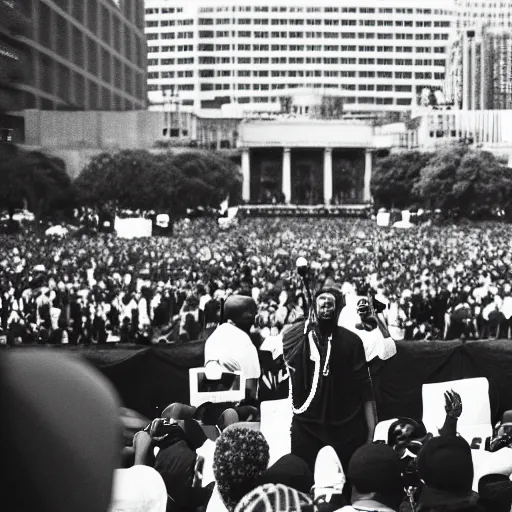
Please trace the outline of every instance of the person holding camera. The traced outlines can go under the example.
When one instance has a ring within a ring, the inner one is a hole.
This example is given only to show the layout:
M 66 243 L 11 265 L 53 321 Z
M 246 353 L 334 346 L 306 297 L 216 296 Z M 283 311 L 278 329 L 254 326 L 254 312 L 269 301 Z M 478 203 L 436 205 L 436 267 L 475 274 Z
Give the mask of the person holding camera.
M 168 501 L 167 512 L 195 512 L 198 507 L 205 507 L 209 501 L 214 487 L 213 483 L 202 488 L 202 466 L 205 460 L 195 452 L 208 440 L 199 425 L 192 420 L 188 421 L 180 421 L 163 418 L 156 418 L 143 430 L 136 433 L 133 442 L 135 456 L 133 465 L 146 465 L 152 467 L 161 475 L 167 489 Z

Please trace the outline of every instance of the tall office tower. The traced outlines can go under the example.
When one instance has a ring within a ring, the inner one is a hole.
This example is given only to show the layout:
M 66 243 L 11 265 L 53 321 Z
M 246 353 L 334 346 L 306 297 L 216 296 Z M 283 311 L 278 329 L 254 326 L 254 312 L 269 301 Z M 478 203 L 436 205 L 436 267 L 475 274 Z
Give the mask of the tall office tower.
M 479 27 L 484 25 L 496 28 L 508 29 L 512 29 L 512 2 L 509 0 L 454 0 L 456 12 L 456 29 L 461 30 L 467 28 L 471 29 Z
M 28 70 L 17 87 L 23 91 L 23 101 L 18 105 L 13 105 L 13 110 L 24 108 L 34 108 L 46 110 L 70 109 L 89 110 L 121 110 L 144 109 L 147 104 L 146 79 L 146 60 L 147 52 L 144 31 L 144 0 L 20 0 L 18 4 L 22 13 L 30 22 L 28 32 L 18 39 L 24 46 Z
M 453 101 L 454 107 L 469 110 L 499 110 L 512 108 L 512 5 L 510 1 L 493 2 L 466 0 L 456 0 L 457 16 L 457 29 L 448 51 L 446 81 L 445 89 L 448 97 Z
M 157 108 L 164 108 L 167 103 L 174 102 L 182 108 L 196 111 L 222 107 L 222 111 L 280 112 L 284 100 L 301 90 L 311 91 L 315 94 L 341 96 L 345 111 L 356 115 L 381 111 L 398 112 L 411 109 L 424 88 L 442 89 L 444 83 L 447 46 L 453 23 L 453 2 L 449 0 L 317 0 L 216 0 L 146 0 L 146 34 L 148 45 L 148 99 Z

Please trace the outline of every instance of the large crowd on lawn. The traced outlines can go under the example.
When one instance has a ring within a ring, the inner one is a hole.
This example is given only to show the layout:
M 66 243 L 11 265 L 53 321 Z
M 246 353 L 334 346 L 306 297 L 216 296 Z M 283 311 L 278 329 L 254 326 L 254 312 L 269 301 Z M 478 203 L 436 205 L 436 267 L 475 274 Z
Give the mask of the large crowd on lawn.
M 102 343 L 112 341 L 137 343 L 180 342 L 204 338 L 219 321 L 221 301 L 231 294 L 252 295 L 257 302 L 259 311 L 255 327 L 264 338 L 279 331 L 304 312 L 304 295 L 295 268 L 295 261 L 300 255 L 307 258 L 318 282 L 329 276 L 342 286 L 346 294 L 377 294 L 385 298 L 387 323 L 394 340 L 434 340 L 466 338 L 510 338 L 512 311 L 511 247 L 512 227 L 500 223 L 434 226 L 427 223 L 408 229 L 378 228 L 374 221 L 353 219 L 289 219 L 243 219 L 228 230 L 220 229 L 214 219 L 186 220 L 175 224 L 173 236 L 123 239 L 113 234 L 75 234 L 65 238 L 45 236 L 32 231 L 0 236 L 3 252 L 0 262 L 0 329 L 5 343 Z

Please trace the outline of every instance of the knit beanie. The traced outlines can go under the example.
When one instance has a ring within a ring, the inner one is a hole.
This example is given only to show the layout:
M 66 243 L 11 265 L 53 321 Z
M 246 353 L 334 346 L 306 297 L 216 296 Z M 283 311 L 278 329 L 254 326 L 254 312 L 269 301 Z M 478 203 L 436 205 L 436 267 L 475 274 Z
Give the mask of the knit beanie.
M 281 484 L 266 484 L 256 488 L 243 497 L 237 506 L 234 512 L 300 512 L 313 511 L 313 504 L 311 498 L 307 495 L 296 490 Z
M 472 458 L 470 446 L 465 439 L 459 436 L 442 436 L 431 439 L 423 448 L 418 456 L 418 470 L 420 478 L 424 481 L 427 486 L 440 490 L 457 493 L 471 492 L 474 474 Z

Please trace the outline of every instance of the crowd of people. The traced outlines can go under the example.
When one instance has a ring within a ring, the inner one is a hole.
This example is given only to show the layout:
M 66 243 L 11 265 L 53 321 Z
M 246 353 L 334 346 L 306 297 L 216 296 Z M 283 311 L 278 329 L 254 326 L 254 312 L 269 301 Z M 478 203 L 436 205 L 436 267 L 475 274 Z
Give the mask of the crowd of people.
M 465 439 L 457 433 L 457 423 L 464 407 L 458 393 L 448 391 L 445 397 L 446 420 L 438 432 L 427 432 L 423 422 L 404 417 L 390 422 L 384 439 L 376 439 L 358 447 L 347 464 L 342 464 L 335 450 L 330 446 L 320 448 L 313 467 L 294 454 L 287 454 L 273 460 L 267 440 L 255 422 L 234 422 L 217 429 L 214 437 L 207 436 L 200 421 L 192 420 L 176 420 L 168 417 L 155 419 L 134 435 L 133 445 L 124 449 L 124 468 L 117 471 L 119 480 L 131 482 L 133 487 L 130 493 L 120 491 L 114 494 L 110 512 L 125 510 L 196 511 L 205 509 L 209 512 L 367 512 L 371 511 L 390 512 L 441 511 L 462 512 L 510 511 L 512 503 L 512 437 L 512 424 L 507 416 L 496 426 L 492 436 L 486 440 L 486 451 L 473 450 Z M 153 496 L 154 508 L 134 508 L 141 503 L 133 499 L 139 492 L 144 496 L 144 482 L 134 480 L 141 464 L 155 469 L 153 480 L 163 480 L 166 488 Z
M 243 219 L 229 230 L 221 230 L 214 219 L 185 220 L 175 224 L 173 236 L 124 240 L 113 234 L 93 234 L 80 230 L 64 239 L 44 236 L 29 230 L 0 236 L 3 252 L 0 262 L 0 339 L 5 343 L 86 343 L 126 342 L 130 343 L 179 342 L 204 338 L 219 321 L 222 301 L 231 294 L 252 295 L 258 304 L 256 328 L 263 338 L 280 332 L 285 324 L 304 313 L 304 294 L 295 270 L 295 260 L 302 255 L 307 258 L 318 281 L 329 277 L 342 285 L 346 296 L 371 294 L 382 298 L 390 333 L 395 340 L 434 340 L 466 338 L 510 338 L 512 322 L 511 240 L 512 229 L 508 224 L 495 223 L 472 225 L 422 225 L 406 230 L 378 228 L 372 220 L 342 219 Z
M 213 219 L 198 219 L 175 224 L 173 236 L 126 240 L 111 234 L 75 233 L 63 239 L 25 232 L 1 237 L 4 250 L 0 263 L 2 328 L 9 343 L 43 343 L 184 342 L 204 338 L 204 371 L 208 393 L 235 389 L 239 371 L 246 385 L 238 402 L 189 404 L 172 403 L 153 420 L 125 411 L 125 440 L 114 475 L 109 512 L 145 511 L 164 512 L 509 512 L 512 505 L 512 415 L 508 410 L 479 449 L 474 449 L 458 432 L 458 422 L 465 406 L 458 392 L 445 392 L 445 423 L 431 433 L 419 419 L 403 417 L 390 422 L 383 437 L 377 437 L 376 377 L 380 368 L 368 357 L 362 332 L 379 330 L 385 338 L 429 340 L 471 337 L 509 337 L 512 293 L 509 278 L 511 228 L 504 224 L 435 226 L 427 224 L 406 230 L 379 228 L 369 220 L 243 219 L 229 230 L 220 229 Z M 260 392 L 263 362 L 253 339 L 273 340 L 272 357 L 281 356 L 288 373 L 282 407 L 291 407 L 290 429 L 284 422 L 273 425 L 274 433 L 263 429 Z M 356 298 L 361 337 L 339 325 L 344 312 Z M 278 431 L 282 444 L 290 440 L 289 453 L 275 458 L 269 437 Z M 11 366 L 6 378 L 19 383 L 29 360 L 23 359 L 20 367 Z M 89 407 L 100 380 L 81 380 Z M 15 401 L 30 405 L 56 395 L 47 392 Z M 51 435 L 66 435 L 64 426 L 78 421 L 70 417 Z M 68 379 L 60 366 L 56 379 L 69 388 Z M 312 302 L 303 286 L 307 275 L 314 293 Z M 23 430 L 8 430 L 16 438 L 29 432 L 22 421 Z M 120 418 L 113 418 L 106 431 L 114 431 Z M 11 389 L 24 393 L 24 387 L 11 383 Z M 45 410 L 40 405 L 41 424 L 45 424 Z M 38 496 L 45 486 L 36 483 Z M 104 416 L 108 408 L 97 408 Z

